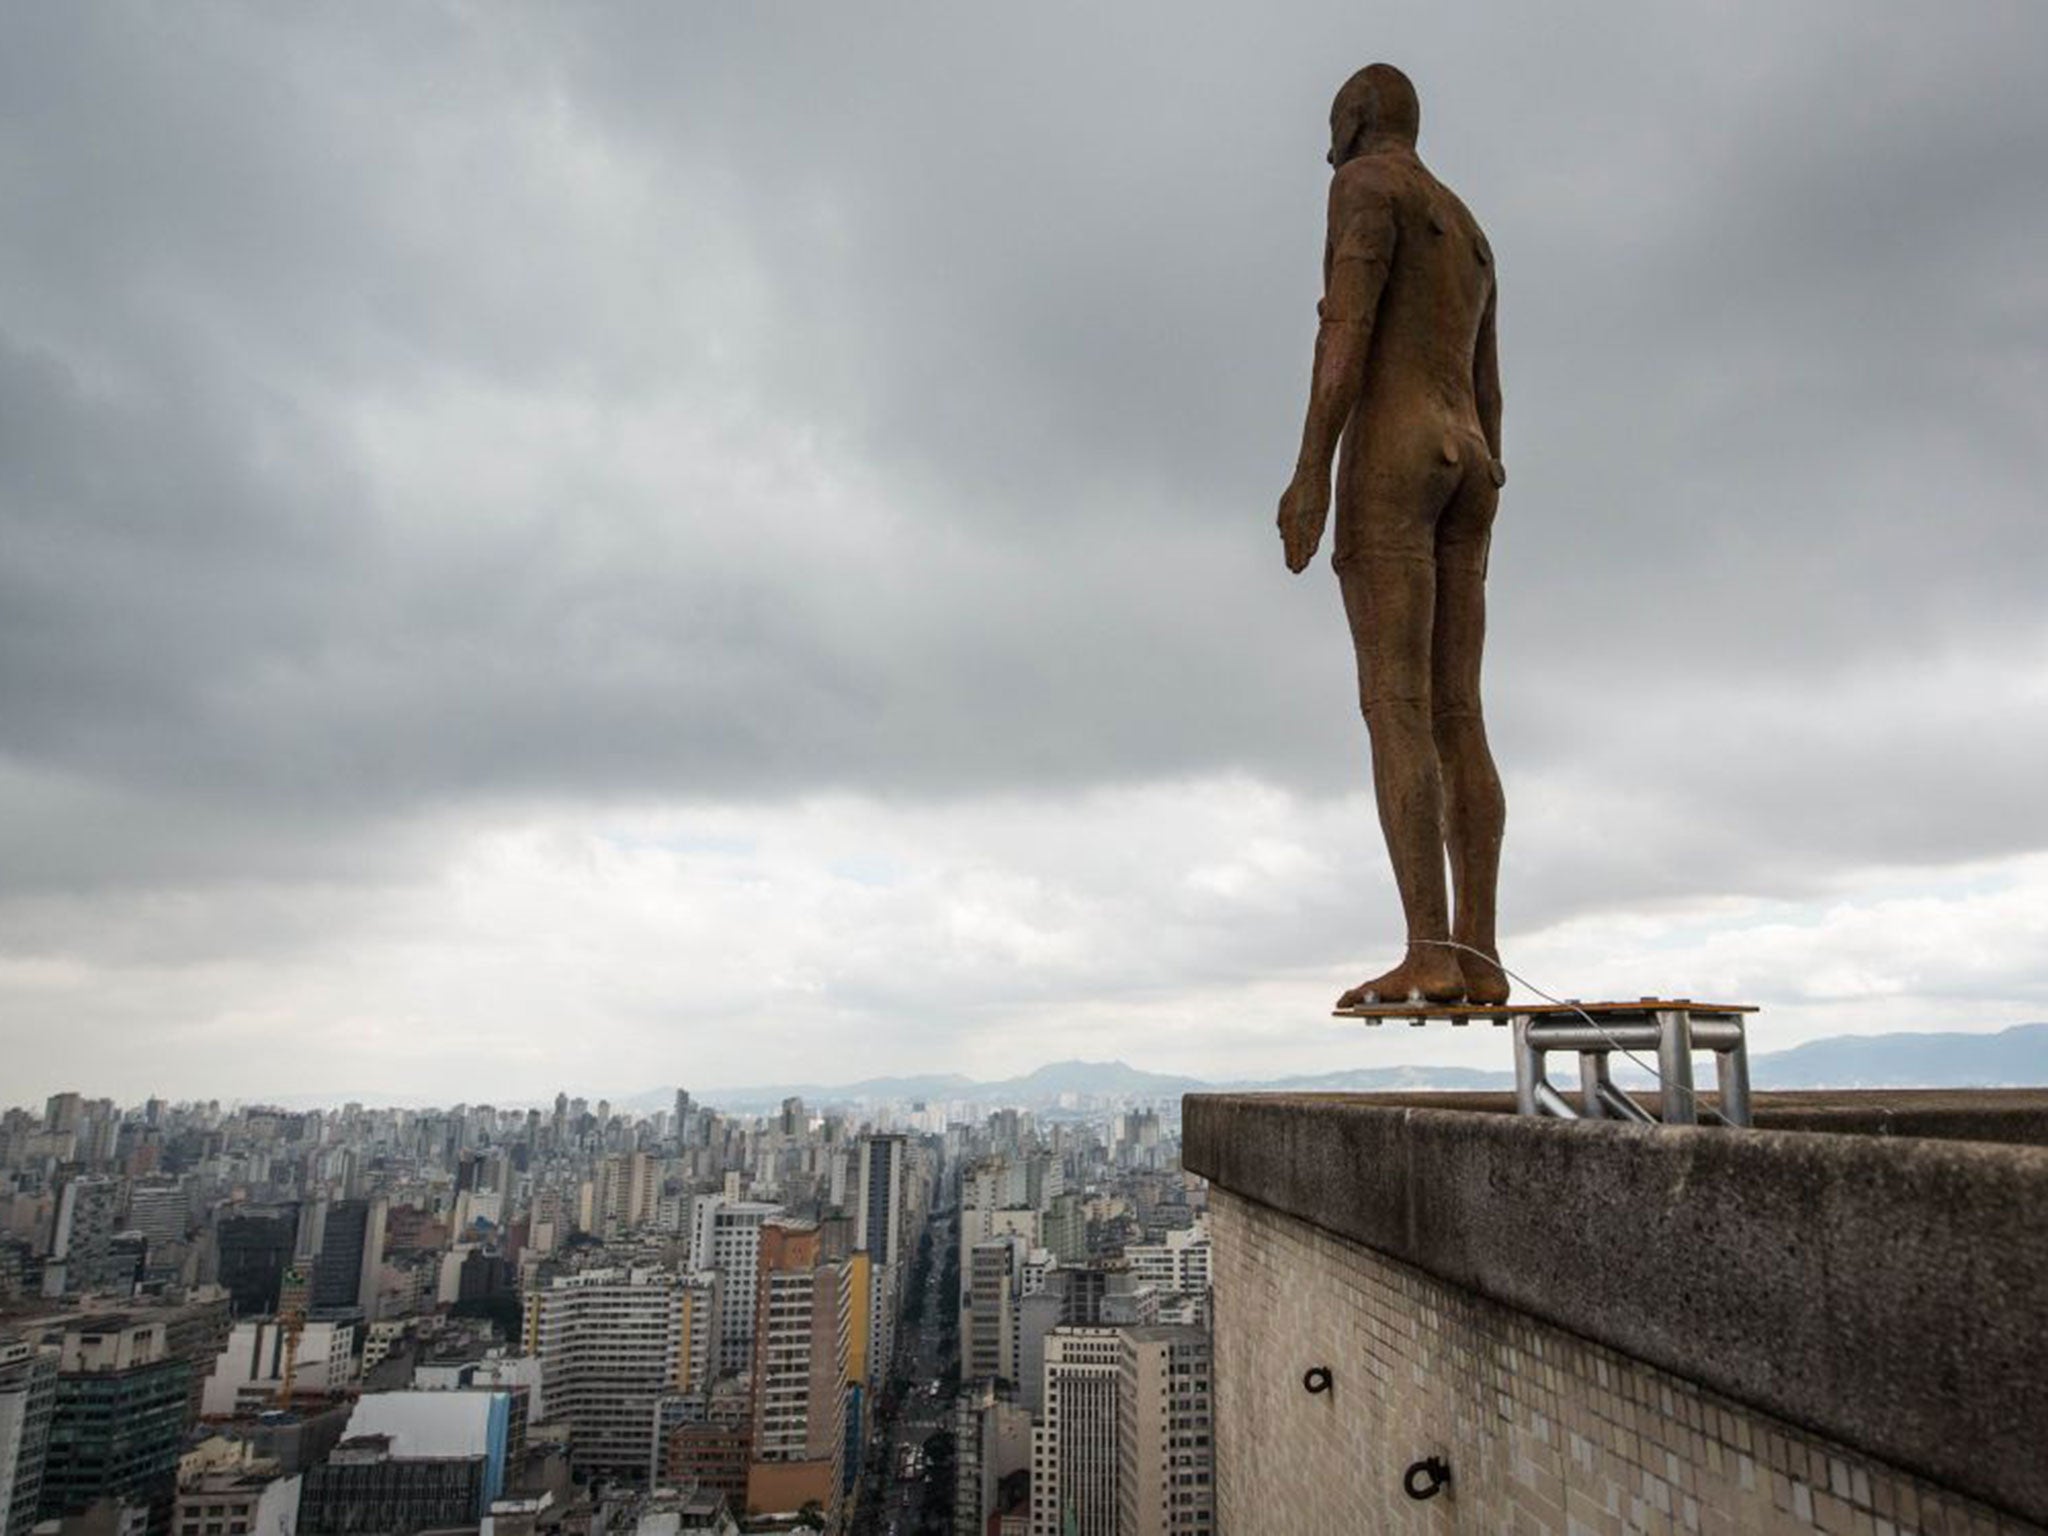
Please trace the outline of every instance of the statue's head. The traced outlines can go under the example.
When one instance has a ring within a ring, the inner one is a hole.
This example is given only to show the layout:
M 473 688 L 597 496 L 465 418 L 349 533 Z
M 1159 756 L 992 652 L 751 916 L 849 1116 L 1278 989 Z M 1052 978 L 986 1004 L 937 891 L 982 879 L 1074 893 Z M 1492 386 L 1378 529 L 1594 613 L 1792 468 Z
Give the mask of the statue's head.
M 1402 71 L 1391 65 L 1377 62 L 1355 73 L 1338 92 L 1331 110 L 1331 165 L 1335 168 L 1364 153 L 1387 148 L 1414 148 L 1419 127 L 1419 103 L 1413 84 Z

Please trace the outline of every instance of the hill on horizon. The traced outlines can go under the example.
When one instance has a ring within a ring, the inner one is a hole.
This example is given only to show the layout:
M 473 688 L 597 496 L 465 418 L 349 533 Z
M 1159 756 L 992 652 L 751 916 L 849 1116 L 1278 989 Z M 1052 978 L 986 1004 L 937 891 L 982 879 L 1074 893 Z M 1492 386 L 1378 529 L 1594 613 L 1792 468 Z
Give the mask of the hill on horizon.
M 1366 1067 L 1264 1080 L 1215 1080 L 1147 1071 L 1122 1061 L 1092 1062 L 1076 1059 L 1045 1064 L 1022 1076 L 982 1082 L 957 1074 L 879 1077 L 842 1085 L 806 1084 L 754 1086 L 703 1092 L 704 1103 L 734 1111 L 777 1106 L 784 1097 L 801 1096 L 808 1106 L 890 1100 L 960 1100 L 1027 1107 L 1055 1104 L 1063 1093 L 1101 1097 L 1165 1098 L 1198 1091 L 1364 1091 L 1493 1090 L 1513 1087 L 1513 1071 L 1425 1065 Z M 2048 1021 L 1985 1032 L 1922 1032 L 1828 1037 L 1776 1052 L 1751 1053 L 1751 1079 L 1757 1089 L 2048 1087 Z M 654 1090 L 615 1102 L 649 1110 L 673 1103 L 673 1090 Z

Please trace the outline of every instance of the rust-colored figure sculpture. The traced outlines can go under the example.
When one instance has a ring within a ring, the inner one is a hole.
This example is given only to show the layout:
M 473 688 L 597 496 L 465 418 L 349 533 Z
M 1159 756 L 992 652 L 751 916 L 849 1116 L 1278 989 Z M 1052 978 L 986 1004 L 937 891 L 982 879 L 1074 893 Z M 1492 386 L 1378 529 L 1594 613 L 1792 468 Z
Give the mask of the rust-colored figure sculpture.
M 1412 84 L 1397 68 L 1377 63 L 1351 77 L 1334 101 L 1325 287 L 1303 443 L 1294 477 L 1280 504 L 1279 525 L 1289 570 L 1303 571 L 1319 544 L 1330 508 L 1332 458 L 1337 455 L 1335 564 L 1354 642 L 1378 805 L 1407 923 L 1407 953 L 1391 971 L 1343 994 L 1338 1006 L 1417 1000 L 1500 1003 L 1509 995 L 1496 948 L 1496 886 L 1505 809 L 1481 714 L 1480 683 L 1488 547 L 1500 484 L 1500 397 L 1495 346 L 1495 271 L 1487 240 L 1462 202 L 1429 173 L 1415 151 L 1420 108 Z M 1448 911 L 1445 872 L 1447 850 L 1457 909 Z

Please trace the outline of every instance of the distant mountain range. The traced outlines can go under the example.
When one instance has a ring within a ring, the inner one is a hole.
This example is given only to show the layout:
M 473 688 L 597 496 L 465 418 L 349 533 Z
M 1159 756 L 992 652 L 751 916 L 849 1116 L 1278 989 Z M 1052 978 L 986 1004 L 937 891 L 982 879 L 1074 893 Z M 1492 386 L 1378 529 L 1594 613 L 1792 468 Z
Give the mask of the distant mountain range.
M 698 1097 L 719 1109 L 743 1113 L 774 1109 L 785 1097 L 800 1097 L 810 1106 L 897 1101 L 958 1102 L 1037 1109 L 1057 1106 L 1062 1097 L 1164 1099 L 1201 1091 L 1351 1091 L 1499 1090 L 1513 1087 L 1513 1072 L 1430 1066 L 1377 1067 L 1257 1081 L 1217 1081 L 1145 1071 L 1125 1063 L 1071 1060 L 1045 1065 L 1024 1076 L 985 1082 L 954 1074 L 877 1077 L 843 1085 L 787 1084 L 704 1090 Z M 2028 1023 L 1993 1033 L 1911 1033 L 1830 1037 L 1781 1051 L 1751 1055 L 1751 1080 L 1759 1089 L 2048 1086 L 2048 1023 Z M 645 1113 L 673 1105 L 673 1090 L 652 1090 L 613 1101 L 620 1107 Z

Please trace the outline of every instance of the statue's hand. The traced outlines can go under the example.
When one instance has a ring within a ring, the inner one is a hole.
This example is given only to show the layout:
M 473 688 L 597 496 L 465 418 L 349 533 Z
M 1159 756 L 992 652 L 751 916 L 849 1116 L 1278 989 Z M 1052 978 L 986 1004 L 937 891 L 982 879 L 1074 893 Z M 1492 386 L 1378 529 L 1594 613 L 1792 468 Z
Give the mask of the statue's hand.
M 1291 572 L 1298 573 L 1305 569 L 1316 552 L 1326 524 L 1330 498 L 1328 475 L 1297 473 L 1281 500 L 1277 519 L 1287 566 Z

